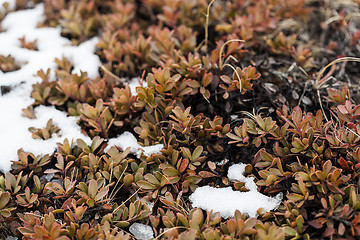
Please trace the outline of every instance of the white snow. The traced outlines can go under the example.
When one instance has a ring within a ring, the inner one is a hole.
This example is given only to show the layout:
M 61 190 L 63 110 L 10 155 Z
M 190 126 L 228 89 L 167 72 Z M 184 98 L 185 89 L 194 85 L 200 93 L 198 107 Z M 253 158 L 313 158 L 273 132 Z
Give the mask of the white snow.
M 225 159 L 219 162 L 214 163 L 218 166 L 222 166 L 228 163 L 229 161 L 226 157 Z
M 0 110 L 1 114 L 0 123 L 0 169 L 3 171 L 9 171 L 11 164 L 10 160 L 17 160 L 17 149 L 22 148 L 26 151 L 32 152 L 36 155 L 45 154 L 51 154 L 57 147 L 56 142 L 62 142 L 66 138 L 70 139 L 82 138 L 86 143 L 90 144 L 91 142 L 90 138 L 82 134 L 80 127 L 76 123 L 79 118 L 73 117 L 67 117 L 66 113 L 56 110 L 55 107 L 38 106 L 35 110 L 36 119 L 30 119 L 22 116 L 21 108 L 25 108 L 32 103 L 32 99 L 29 97 L 30 89 L 25 85 L 21 85 L 12 90 L 11 92 L 0 97 Z M 28 129 L 29 127 L 44 128 L 49 119 L 53 119 L 53 124 L 57 125 L 61 130 L 59 138 L 55 134 L 48 140 L 33 139 Z
M 90 78 L 95 78 L 98 74 L 98 70 L 100 63 L 99 58 L 93 53 L 98 39 L 94 38 L 77 46 L 71 46 L 71 42 L 60 35 L 60 28 L 37 28 L 37 23 L 43 19 L 43 13 L 44 9 L 43 4 L 39 4 L 33 9 L 9 13 L 3 21 L 2 26 L 5 31 L 0 33 L 0 54 L 7 56 L 11 54 L 22 67 L 17 71 L 4 73 L 0 70 L 0 86 L 11 86 L 11 91 L 3 96 L 0 95 L 0 110 L 1 114 L 0 123 L 0 170 L 5 172 L 10 170 L 11 160 L 17 160 L 17 149 L 22 148 L 37 155 L 40 154 L 51 154 L 57 147 L 56 143 L 61 142 L 66 138 L 70 139 L 82 138 L 86 143 L 91 144 L 90 138 L 81 133 L 80 128 L 76 123 L 78 118 L 72 117 L 67 117 L 65 113 L 57 110 L 53 107 L 40 106 L 35 109 L 36 119 L 32 120 L 22 116 L 22 110 L 34 102 L 30 97 L 33 84 L 41 80 L 35 75 L 38 70 L 50 68 L 53 71 L 56 67 L 54 60 L 56 58 L 66 57 L 74 63 L 74 69 L 72 73 L 78 73 L 85 70 Z M 53 123 L 61 129 L 60 137 L 54 135 L 48 140 L 43 140 L 33 139 L 27 128 L 31 127 L 44 128 L 49 119 L 53 119 Z M 32 41 L 37 39 L 37 46 L 40 51 L 33 51 L 21 48 L 18 38 L 25 36 L 27 41 Z
M 154 234 L 152 229 L 150 226 L 139 223 L 133 223 L 129 228 L 130 233 L 134 235 L 136 239 L 143 240 L 148 240 L 154 238 Z
M 254 177 L 246 177 L 244 176 L 246 164 L 235 164 L 231 166 L 230 166 L 228 170 L 228 175 L 229 180 L 235 180 L 246 183 L 245 184 L 245 187 L 251 191 L 257 191 L 257 187 L 254 181 Z
M 16 240 L 19 238 L 17 237 L 11 236 L 7 236 L 5 240 Z
M 63 55 L 75 64 L 73 73 L 80 73 L 80 70 L 87 72 L 90 78 L 95 78 L 98 74 L 98 70 L 100 63 L 100 59 L 93 53 L 98 39 L 94 38 L 77 46 L 71 46 L 71 41 L 61 36 L 61 28 L 36 28 L 38 22 L 43 19 L 43 4 L 39 4 L 33 9 L 10 13 L 3 21 L 2 26 L 7 31 L 0 33 L 0 54 L 7 56 L 11 54 L 19 64 L 20 62 L 22 66 L 20 70 L 4 74 L 0 70 L 0 85 L 15 85 L 25 81 L 30 85 L 40 80 L 33 76 L 39 70 L 49 68 L 53 70 L 56 68 L 55 58 L 62 58 Z M 20 47 L 20 43 L 18 39 L 24 36 L 28 42 L 37 39 L 37 43 L 39 51 L 34 51 L 26 49 Z
M 130 147 L 130 152 L 137 155 L 138 159 L 140 157 L 142 152 L 145 156 L 150 156 L 153 154 L 161 154 L 160 150 L 164 149 L 164 144 L 155 144 L 157 145 L 143 147 L 139 144 L 138 144 L 137 140 L 133 134 L 127 131 L 124 132 L 124 133 L 120 135 L 116 138 L 113 138 L 109 139 L 108 145 L 105 149 L 105 151 L 108 151 L 111 147 L 116 145 L 117 146 L 124 150 L 129 147 Z
M 149 208 L 152 213 L 152 211 L 154 206 L 154 202 L 146 202 L 146 204 Z
M 282 193 L 279 194 L 273 198 L 264 195 L 257 191 L 257 188 L 253 178 L 245 177 L 244 172 L 246 164 L 235 164 L 230 167 L 228 173 L 228 178 L 231 180 L 237 180 L 245 183 L 245 187 L 251 190 L 247 192 L 233 191 L 231 187 L 223 188 L 216 188 L 208 186 L 198 187 L 190 197 L 193 207 L 198 207 L 205 210 L 211 210 L 214 212 L 219 212 L 222 217 L 225 218 L 233 217 L 236 210 L 246 214 L 250 217 L 257 217 L 257 209 L 262 208 L 267 212 L 276 209 L 282 201 Z
M 239 116 L 237 115 L 230 115 L 231 120 L 235 121 L 235 120 L 239 119 Z
M 133 96 L 137 95 L 136 88 L 136 87 L 141 86 L 139 81 L 139 77 L 134 77 L 136 78 L 133 78 L 129 81 L 128 82 L 131 92 L 131 93 Z M 145 81 L 143 81 L 142 84 L 143 87 L 147 87 L 147 82 Z
M 15 8 L 16 4 L 16 0 L 0 0 L 0 11 L 3 11 L 3 4 L 6 2 L 9 4 L 8 7 L 9 10 L 13 10 Z

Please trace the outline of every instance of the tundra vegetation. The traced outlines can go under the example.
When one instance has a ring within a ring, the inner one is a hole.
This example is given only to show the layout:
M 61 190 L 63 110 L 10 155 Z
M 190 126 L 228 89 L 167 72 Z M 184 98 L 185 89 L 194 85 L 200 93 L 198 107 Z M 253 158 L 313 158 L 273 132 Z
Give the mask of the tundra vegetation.
M 60 27 L 63 35 L 76 46 L 95 36 L 99 37 L 96 52 L 102 62 L 98 78 L 90 79 L 85 72 L 72 74 L 73 63 L 65 57 L 55 60 L 58 70 L 39 69 L 38 76 L 43 80 L 33 85 L 32 96 L 35 102 L 23 111 L 30 118 L 34 116 L 33 111 L 40 105 L 53 106 L 71 116 L 78 116 L 81 128 L 92 140 L 90 146 L 80 139 L 61 142 L 53 154 L 37 156 L 30 152 L 18 150 L 18 159 L 14 160 L 11 171 L 0 175 L 0 216 L 2 237 L 11 235 L 29 239 L 132 239 L 129 229 L 131 224 L 142 223 L 151 227 L 156 239 L 358 239 L 360 235 L 360 98 L 359 90 L 360 70 L 357 56 L 360 56 L 360 0 L 351 0 L 163 0 L 17 0 L 16 10 L 31 8 L 40 2 L 44 4 L 45 18 L 38 26 Z M 245 182 L 228 180 L 227 170 L 233 163 L 245 163 L 246 176 L 252 176 L 260 192 L 272 197 L 282 192 L 283 200 L 277 209 L 269 212 L 259 208 L 256 219 L 236 210 L 233 218 L 222 218 L 219 213 L 192 208 L 189 197 L 198 187 L 207 186 L 222 188 L 229 186 L 238 191 L 246 192 Z M 160 152 L 148 156 L 114 146 L 107 148 L 109 139 L 116 137 L 126 131 L 133 133 L 142 147 L 164 144 Z M 59 128 L 51 120 L 42 128 L 30 128 L 33 138 L 46 140 L 59 133 Z M 4 73 L 20 69 L 13 56 L 0 56 L 0 68 Z M 28 41 L 25 37 L 18 40 L 22 47 L 37 51 L 37 41 Z M 128 83 L 135 77 L 140 82 L 133 94 Z M 1 21 L 10 10 L 4 9 L 0 16 Z M 55 81 L 50 80 L 50 74 L 55 74 Z

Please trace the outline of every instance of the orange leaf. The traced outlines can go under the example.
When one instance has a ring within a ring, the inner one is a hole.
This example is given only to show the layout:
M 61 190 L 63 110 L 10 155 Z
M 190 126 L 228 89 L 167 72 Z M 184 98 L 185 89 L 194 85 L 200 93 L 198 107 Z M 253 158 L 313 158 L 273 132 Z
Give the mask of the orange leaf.
M 200 177 L 204 178 L 208 178 L 218 176 L 213 173 L 206 171 L 200 171 L 199 174 Z

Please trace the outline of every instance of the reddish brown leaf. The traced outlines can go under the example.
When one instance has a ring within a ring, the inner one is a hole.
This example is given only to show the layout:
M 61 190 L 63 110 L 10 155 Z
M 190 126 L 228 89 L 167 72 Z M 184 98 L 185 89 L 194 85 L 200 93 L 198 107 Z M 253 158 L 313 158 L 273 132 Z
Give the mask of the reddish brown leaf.
M 313 227 L 317 229 L 319 229 L 323 227 L 323 225 L 319 222 L 315 220 L 311 220 L 313 221 L 309 221 L 308 224 Z
M 199 174 L 200 177 L 205 178 L 213 177 L 218 176 L 213 173 L 206 171 L 200 171 Z
M 103 205 L 102 208 L 107 210 L 111 210 L 112 208 L 110 204 L 107 203 Z
M 344 234 L 346 229 L 343 223 L 340 223 L 338 229 L 338 234 L 342 236 Z
M 335 232 L 335 229 L 330 227 L 329 227 L 324 231 L 323 235 L 324 237 L 328 237 L 332 236 Z
M 66 210 L 70 208 L 71 208 L 72 204 L 73 198 L 68 198 L 63 204 L 61 208 L 62 209 Z
M 210 161 L 207 163 L 209 167 L 213 172 L 216 168 L 216 164 L 213 162 Z
M 327 202 L 325 198 L 321 198 L 321 202 L 324 209 L 327 209 L 328 205 L 327 206 Z
M 338 162 L 342 169 L 347 170 L 351 169 L 350 168 L 348 164 L 344 158 L 342 156 L 338 161 Z
M 189 163 L 189 160 L 187 159 L 182 159 L 181 162 L 179 169 L 179 172 L 182 173 L 185 171 Z

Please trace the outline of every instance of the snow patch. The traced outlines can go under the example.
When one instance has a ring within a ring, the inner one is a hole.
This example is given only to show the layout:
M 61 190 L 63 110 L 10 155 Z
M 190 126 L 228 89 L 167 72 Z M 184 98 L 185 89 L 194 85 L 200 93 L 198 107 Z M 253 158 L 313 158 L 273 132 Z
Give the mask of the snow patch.
M 154 238 L 154 234 L 152 229 L 150 226 L 138 223 L 133 223 L 129 228 L 130 233 L 134 235 L 136 239 L 143 240 L 148 240 Z
M 15 9 L 16 4 L 16 0 L 0 0 L 0 11 L 3 11 L 4 10 L 3 5 L 6 1 L 8 4 L 8 9 L 11 10 Z
M 0 74 L 0 86 L 6 85 L 15 86 L 22 82 L 26 82 L 28 84 L 32 84 L 38 82 L 39 78 L 34 76 L 38 70 L 50 68 L 52 70 L 56 70 L 55 58 L 61 58 L 65 56 L 74 63 L 74 69 L 71 73 L 80 73 L 80 70 L 88 72 L 88 76 L 91 78 L 98 76 L 98 69 L 100 65 L 100 58 L 94 54 L 95 48 L 98 38 L 91 39 L 77 46 L 72 46 L 71 41 L 65 38 L 61 37 L 61 28 L 36 28 L 39 21 L 43 19 L 44 5 L 39 3 L 35 8 L 11 13 L 6 16 L 2 23 L 2 27 L 7 31 L 0 33 L 0 54 L 7 56 L 10 54 L 14 57 L 16 62 L 23 66 L 17 71 Z M 28 42 L 37 39 L 37 46 L 40 51 L 34 51 L 20 47 L 20 43 L 18 39 L 24 36 Z
M 219 162 L 215 162 L 216 165 L 218 166 L 222 166 L 228 163 L 229 161 L 226 157 L 225 159 Z
M 5 240 L 18 240 L 18 237 L 11 236 L 7 236 Z
M 25 108 L 33 102 L 28 95 L 30 90 L 23 85 L 21 85 L 12 91 L 4 96 L 0 97 L 0 112 L 3 113 L 0 119 L 0 169 L 3 171 L 9 171 L 11 166 L 11 160 L 18 160 L 17 151 L 20 147 L 26 151 L 34 153 L 35 155 L 50 154 L 57 148 L 57 142 L 63 142 L 65 138 L 71 139 L 76 138 L 82 138 L 86 143 L 91 144 L 90 138 L 81 133 L 81 128 L 76 123 L 78 119 L 77 117 L 69 117 L 63 112 L 57 110 L 53 107 L 39 106 L 35 110 L 36 119 L 30 119 L 22 116 L 21 108 Z M 56 125 L 61 129 L 59 138 L 55 133 L 49 140 L 32 139 L 32 133 L 28 131 L 28 127 L 44 128 L 49 119 L 52 119 L 54 124 Z
M 257 191 L 257 186 L 254 181 L 254 177 L 246 177 L 244 176 L 246 164 L 235 164 L 231 166 L 230 166 L 228 170 L 228 175 L 229 180 L 235 180 L 246 183 L 245 184 L 245 187 L 251 191 Z
M 230 115 L 231 120 L 235 121 L 235 120 L 239 119 L 238 115 Z
M 134 78 L 133 78 L 129 81 L 127 82 L 129 85 L 131 92 L 132 95 L 134 96 L 138 95 L 136 89 L 136 87 L 141 86 L 139 80 L 139 79 L 140 78 L 136 77 Z M 146 81 L 142 81 L 142 85 L 143 87 L 147 87 L 147 83 Z
M 282 195 L 281 193 L 272 198 L 264 195 L 257 191 L 257 188 L 253 178 L 244 176 L 245 168 L 246 164 L 234 164 L 229 168 L 228 177 L 231 180 L 237 180 L 245 183 L 245 187 L 251 191 L 245 192 L 233 191 L 231 187 L 223 188 L 216 188 L 208 186 L 198 187 L 190 197 L 193 207 L 198 207 L 205 210 L 211 210 L 214 212 L 219 212 L 222 217 L 225 218 L 233 217 L 236 210 L 238 210 L 242 213 L 246 213 L 250 217 L 257 217 L 257 210 L 262 207 L 266 212 L 276 209 L 282 201 Z
M 151 212 L 152 212 L 154 205 L 154 203 L 152 202 L 146 202 L 146 204 L 149 208 Z
M 137 140 L 133 134 L 127 131 L 124 132 L 124 133 L 120 135 L 116 138 L 113 138 L 109 139 L 108 145 L 105 149 L 105 151 L 108 151 L 111 147 L 116 145 L 117 146 L 124 150 L 129 147 L 130 147 L 130 152 L 134 154 L 139 158 L 142 152 L 147 157 L 152 155 L 153 154 L 161 154 L 160 150 L 164 149 L 164 144 L 158 144 L 156 145 L 143 147 L 139 144 L 138 144 Z
M 3 21 L 2 26 L 5 31 L 0 33 L 0 54 L 7 56 L 10 54 L 15 58 L 17 64 L 22 64 L 21 69 L 12 72 L 4 73 L 0 70 L 0 86 L 10 86 L 11 90 L 10 92 L 0 96 L 0 110 L 1 114 L 0 123 L 0 170 L 6 172 L 10 170 L 11 164 L 11 160 L 18 160 L 17 151 L 20 147 L 36 155 L 51 154 L 57 147 L 57 142 L 62 142 L 66 137 L 70 140 L 80 138 L 90 145 L 91 141 L 90 138 L 81 133 L 81 129 L 77 124 L 78 117 L 69 117 L 63 112 L 57 110 L 53 107 L 40 106 L 35 109 L 36 119 L 28 119 L 22 115 L 22 109 L 32 104 L 34 101 L 30 96 L 32 89 L 32 84 L 41 81 L 35 75 L 38 70 L 50 68 L 54 77 L 53 72 L 56 68 L 55 58 L 68 57 L 74 64 L 74 68 L 73 73 L 78 73 L 85 70 L 90 78 L 95 78 L 98 74 L 98 69 L 100 65 L 100 59 L 93 53 L 98 39 L 94 38 L 85 42 L 78 46 L 72 46 L 68 39 L 61 37 L 61 28 L 37 28 L 37 23 L 43 19 L 44 8 L 43 4 L 39 4 L 34 9 L 30 9 L 9 13 Z M 28 129 L 29 127 L 44 128 L 49 119 L 53 119 L 53 123 L 58 126 L 61 130 L 59 138 L 55 133 L 49 140 L 33 139 Z M 37 39 L 37 46 L 40 51 L 33 51 L 21 48 L 18 38 L 25 36 L 27 41 L 32 41 Z M 16 1 L 11 1 L 12 5 Z

